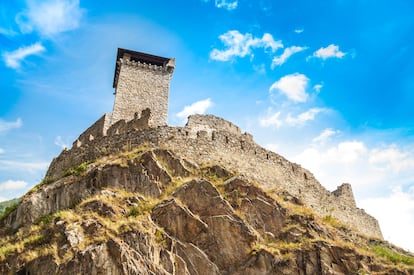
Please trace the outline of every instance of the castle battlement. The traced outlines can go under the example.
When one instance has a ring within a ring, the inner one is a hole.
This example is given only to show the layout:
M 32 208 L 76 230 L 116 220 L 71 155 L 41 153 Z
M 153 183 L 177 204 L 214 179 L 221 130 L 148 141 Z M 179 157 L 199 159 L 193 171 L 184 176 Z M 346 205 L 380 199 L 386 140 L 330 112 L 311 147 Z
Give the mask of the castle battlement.
M 119 48 L 114 78 L 115 96 L 114 111 L 103 116 L 78 137 L 70 150 L 65 150 L 53 160 L 46 174 L 46 178 L 53 179 L 61 178 L 67 170 L 87 162 L 106 156 L 132 150 L 143 145 L 152 147 L 169 149 L 176 154 L 200 166 L 209 163 L 218 164 L 241 175 L 245 175 L 261 184 L 264 189 L 286 191 L 298 198 L 308 207 L 312 209 L 320 216 L 332 216 L 367 235 L 383 238 L 377 220 L 357 207 L 350 184 L 343 184 L 332 192 L 325 189 L 315 178 L 311 172 L 273 152 L 265 149 L 255 143 L 251 134 L 243 133 L 239 127 L 228 121 L 212 115 L 191 115 L 184 127 L 167 127 L 168 93 L 169 82 L 175 65 L 174 60 L 121 49 Z
M 315 178 L 312 173 L 297 164 L 290 162 L 281 156 L 256 144 L 250 134 L 241 132 L 239 128 L 233 124 L 220 118 L 210 115 L 196 115 L 189 117 L 188 122 L 185 127 L 174 127 L 166 126 L 150 127 L 144 123 L 138 125 L 135 121 L 145 121 L 145 117 L 138 117 L 129 121 L 123 121 L 112 126 L 108 131 L 107 135 L 100 135 L 79 143 L 75 142 L 73 148 L 64 151 L 52 161 L 46 176 L 54 179 L 62 177 L 65 171 L 84 162 L 91 161 L 109 155 L 131 150 L 144 145 L 155 148 L 159 147 L 169 149 L 175 153 L 199 165 L 210 163 L 216 163 L 240 174 L 245 175 L 260 183 L 267 190 L 285 190 L 302 200 L 306 206 L 312 209 L 320 216 L 332 216 L 368 235 L 382 238 L 378 222 L 364 211 L 356 207 L 351 188 L 349 184 L 342 185 L 335 191 L 331 192 L 325 189 Z M 96 129 L 90 127 L 82 136 L 91 136 Z M 102 122 L 93 124 L 98 127 Z

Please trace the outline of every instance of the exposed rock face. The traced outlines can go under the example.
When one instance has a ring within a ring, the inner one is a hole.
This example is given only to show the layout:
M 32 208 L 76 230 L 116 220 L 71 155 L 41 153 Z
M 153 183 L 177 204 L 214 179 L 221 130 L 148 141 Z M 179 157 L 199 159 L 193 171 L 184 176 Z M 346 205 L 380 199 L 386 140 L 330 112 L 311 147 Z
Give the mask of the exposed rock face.
M 225 167 L 229 170 L 246 176 L 250 179 L 261 184 L 262 188 L 266 190 L 278 189 L 282 191 L 287 191 L 321 216 L 331 215 L 342 222 L 350 225 L 366 235 L 382 238 L 381 230 L 376 219 L 357 207 L 349 184 L 342 185 L 334 192 L 327 191 L 314 177 L 311 172 L 273 152 L 267 150 L 256 144 L 250 134 L 241 132 L 240 128 L 228 121 L 211 115 L 194 115 L 189 117 L 187 125 L 183 127 L 177 127 L 161 126 L 154 128 L 138 123 L 142 118 L 133 119 L 129 121 L 120 120 L 109 128 L 106 136 L 102 135 L 93 136 L 99 132 L 98 128 L 104 125 L 102 118 L 90 128 L 83 133 L 72 149 L 63 151 L 51 164 L 47 173 L 46 177 L 50 179 L 57 179 L 62 177 L 67 170 L 86 162 L 133 149 L 146 144 L 151 147 L 168 148 L 183 159 L 188 159 L 196 164 L 201 165 L 208 163 Z M 140 116 L 145 118 L 145 113 Z
M 378 239 L 370 239 L 362 236 L 334 220 L 323 219 L 304 206 L 300 200 L 284 191 L 265 191 L 262 186 L 219 165 L 209 164 L 202 166 L 178 157 L 172 152 L 163 148 L 142 148 L 99 159 L 92 163 L 79 166 L 69 171 L 63 178 L 43 185 L 25 196 L 17 209 L 6 219 L 1 222 L 0 241 L 0 274 L 216 274 L 414 274 L 414 258 L 409 254 Z M 378 246 L 404 259 L 398 262 L 379 257 L 374 251 Z

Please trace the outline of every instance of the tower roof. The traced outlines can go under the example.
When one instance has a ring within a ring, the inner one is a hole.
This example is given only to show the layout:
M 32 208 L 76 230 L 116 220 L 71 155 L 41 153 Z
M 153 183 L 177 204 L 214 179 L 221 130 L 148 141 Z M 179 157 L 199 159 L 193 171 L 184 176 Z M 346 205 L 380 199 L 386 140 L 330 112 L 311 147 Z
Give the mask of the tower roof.
M 128 55 L 128 60 L 138 62 L 165 67 L 170 62 L 171 58 L 167 58 L 153 55 L 145 53 L 129 50 L 121 48 L 118 48 L 116 63 L 116 65 L 114 75 L 113 88 L 116 88 L 120 65 L 118 61 L 122 58 L 124 58 Z

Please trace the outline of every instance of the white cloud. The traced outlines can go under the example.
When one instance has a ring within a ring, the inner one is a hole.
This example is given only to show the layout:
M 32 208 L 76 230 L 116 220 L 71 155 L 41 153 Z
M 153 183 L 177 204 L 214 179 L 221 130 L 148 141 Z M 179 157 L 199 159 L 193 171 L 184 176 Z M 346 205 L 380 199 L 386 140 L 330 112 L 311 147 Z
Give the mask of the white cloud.
M 319 93 L 322 88 L 323 88 L 323 84 L 317 84 L 313 86 L 313 90 L 314 89 L 316 93 Z
M 311 121 L 315 119 L 316 115 L 322 112 L 326 112 L 328 110 L 324 108 L 312 108 L 302 113 L 295 117 L 293 117 L 289 114 L 287 118 L 286 119 L 286 123 L 291 126 L 301 126 L 305 124 L 307 123 L 305 122 Z
M 301 28 L 299 29 L 295 29 L 294 32 L 298 34 L 302 33 L 304 30 L 305 29 Z
M 265 144 L 265 148 L 271 151 L 276 152 L 279 150 L 280 146 L 279 144 L 274 143 L 270 143 L 266 145 Z
M 283 124 L 283 122 L 280 118 L 281 112 L 277 112 L 273 113 L 269 110 L 268 115 L 264 117 L 259 120 L 260 125 L 264 127 L 270 127 L 272 126 L 278 128 Z
M 263 127 L 273 127 L 278 128 L 282 126 L 296 127 L 305 125 L 308 122 L 314 120 L 317 114 L 328 111 L 328 109 L 322 108 L 312 108 L 307 111 L 301 113 L 296 116 L 292 116 L 289 112 L 288 116 L 282 117 L 282 111 L 273 112 L 270 108 L 267 112 L 267 115 L 259 119 L 259 124 Z
M 257 65 L 253 65 L 253 69 L 254 69 L 256 73 L 261 74 L 265 74 L 266 72 L 266 68 L 265 64 L 261 63 L 263 64 Z
M 0 170 L 7 171 L 11 171 L 15 170 L 32 172 L 46 170 L 50 163 L 46 162 L 22 162 L 10 160 L 0 160 Z
M 215 6 L 218 8 L 224 8 L 228 10 L 232 10 L 237 8 L 238 4 L 238 1 L 219 0 L 215 0 Z
M 3 28 L 0 27 L 0 34 L 7 36 L 13 36 L 17 35 L 17 31 L 16 33 L 14 30 Z
M 3 56 L 6 66 L 14 69 L 18 69 L 20 66 L 22 61 L 27 57 L 31 55 L 37 55 L 42 52 L 46 50 L 45 49 L 41 43 L 39 42 L 36 43 L 26 47 L 21 47 L 16 50 L 12 52 L 7 52 L 3 53 Z
M 219 36 L 219 39 L 223 42 L 227 49 L 223 50 L 213 49 L 210 54 L 210 58 L 215 60 L 222 61 L 227 61 L 234 57 L 244 57 L 252 54 L 252 48 L 262 48 L 266 49 L 270 48 L 273 53 L 279 48 L 283 48 L 283 44 L 279 41 L 274 40 L 271 34 L 265 33 L 262 38 L 257 38 L 253 37 L 251 33 L 242 34 L 236 30 L 231 30 Z
M 16 16 L 16 20 L 22 32 L 27 33 L 34 31 L 36 31 L 45 36 L 49 36 L 78 28 L 80 20 L 82 16 L 82 11 L 79 5 L 79 0 L 26 0 L 27 10 L 24 11 Z
M 400 171 L 414 168 L 414 158 L 409 153 L 401 151 L 396 145 L 392 145 L 385 148 L 374 148 L 371 152 L 369 158 L 369 163 L 379 170 L 384 171 L 388 171 L 397 175 Z
M 320 143 L 324 143 L 328 141 L 331 137 L 339 133 L 339 131 L 338 130 L 334 130 L 330 128 L 326 129 L 321 133 L 321 134 L 316 137 L 312 139 L 312 142 Z
M 412 172 L 414 169 L 414 150 L 409 148 L 402 148 L 395 145 L 367 146 L 363 141 L 357 140 L 350 140 L 327 146 L 322 143 L 314 143 L 310 145 L 300 153 L 292 156 L 292 160 L 312 171 L 322 184 L 329 188 L 333 188 L 342 182 L 348 182 L 357 186 L 371 186 L 376 190 L 380 190 L 385 187 L 400 185 L 414 182 L 414 176 Z
M 370 198 L 363 200 L 359 203 L 366 211 L 378 219 L 383 236 L 387 240 L 414 253 L 414 238 L 409 237 L 414 231 L 414 185 L 406 192 L 403 191 L 401 187 L 398 186 L 392 189 L 392 193 L 388 196 L 376 198 Z
M 306 91 L 307 85 L 308 87 L 309 79 L 305 75 L 297 73 L 287 75 L 281 78 L 277 81 L 273 83 L 269 90 L 271 92 L 275 90 L 285 95 L 290 99 L 296 102 L 306 102 L 308 98 L 308 95 Z
M 0 183 L 0 191 L 6 191 L 11 190 L 22 189 L 26 187 L 27 185 L 28 184 L 24 181 L 19 181 L 10 180 Z
M 204 114 L 208 108 L 210 108 L 213 104 L 213 103 L 210 98 L 207 99 L 195 102 L 192 104 L 184 107 L 184 108 L 181 112 L 177 113 L 177 117 L 184 119 L 193 114 Z
M 5 150 L 1 148 L 0 149 L 0 154 L 4 154 L 5 152 Z
M 60 149 L 64 149 L 69 148 L 68 144 L 65 142 L 63 140 L 61 136 L 57 136 L 55 139 L 55 143 L 54 141 L 55 145 L 56 145 L 60 147 L 62 148 Z
M 19 117 L 15 122 L 11 122 L 5 121 L 0 119 L 0 134 L 4 133 L 12 129 L 19 128 L 23 125 L 22 121 Z
M 330 44 L 330 45 L 324 48 L 321 48 L 314 52 L 313 57 L 321 58 L 321 59 L 325 60 L 329 58 L 341 58 L 345 56 L 347 54 L 339 50 L 339 46 L 332 44 Z
M 0 195 L 0 202 L 7 201 L 8 199 L 4 197 L 1 197 Z
M 298 53 L 307 49 L 307 47 L 292 46 L 287 48 L 286 48 L 282 54 L 278 56 L 273 58 L 271 68 L 272 66 L 272 70 L 275 66 L 279 66 L 285 63 L 289 57 L 296 53 Z

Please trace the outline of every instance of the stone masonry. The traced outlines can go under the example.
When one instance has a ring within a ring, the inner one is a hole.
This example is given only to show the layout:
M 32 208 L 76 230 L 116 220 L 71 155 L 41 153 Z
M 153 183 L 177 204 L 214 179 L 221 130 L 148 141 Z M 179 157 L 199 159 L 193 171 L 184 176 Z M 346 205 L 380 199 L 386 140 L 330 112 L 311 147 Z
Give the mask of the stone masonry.
M 128 115 L 124 118 L 118 117 L 117 121 L 108 123 L 109 114 L 104 115 L 81 135 L 70 150 L 65 150 L 56 158 L 52 161 L 45 178 L 56 179 L 62 177 L 65 171 L 84 162 L 91 161 L 112 154 L 132 150 L 143 145 L 153 147 L 159 147 L 169 149 L 181 157 L 185 158 L 199 165 L 212 164 L 218 164 L 230 170 L 259 182 L 267 190 L 287 191 L 294 196 L 302 200 L 306 206 L 312 209 L 320 216 L 332 216 L 367 235 L 382 238 L 381 231 L 377 220 L 368 214 L 362 209 L 357 208 L 350 184 L 343 184 L 336 190 L 332 192 L 325 189 L 314 177 L 309 171 L 273 152 L 266 150 L 254 142 L 252 135 L 242 132 L 239 127 L 221 118 L 210 115 L 194 115 L 189 117 L 185 127 L 171 127 L 166 125 L 166 107 L 149 105 L 145 108 L 141 105 L 131 105 Z M 168 86 L 165 82 L 171 76 L 172 68 L 158 71 L 166 76 L 158 78 L 159 83 L 153 85 L 158 92 Z M 146 93 L 129 93 L 135 97 L 150 96 L 154 91 Z M 125 65 L 126 70 L 141 70 L 141 66 Z M 141 98 L 129 100 L 132 102 L 148 102 L 152 99 Z M 145 81 L 131 81 L 128 85 L 139 85 Z M 164 95 L 162 105 L 167 101 L 168 89 Z M 119 79 L 115 74 L 115 81 L 119 81 L 118 88 L 121 83 Z M 131 91 L 140 91 L 135 86 Z M 157 114 L 160 109 L 163 115 Z M 122 74 L 117 68 L 116 73 Z M 122 91 L 116 93 L 127 93 Z
M 115 89 L 115 98 L 111 121 L 111 125 L 122 119 L 127 121 L 133 119 L 136 112 L 140 112 L 147 108 L 151 110 L 152 114 L 148 124 L 153 127 L 167 125 L 168 103 L 168 97 L 170 82 L 175 65 L 175 60 L 171 59 L 123 49 L 118 50 L 113 86 Z

